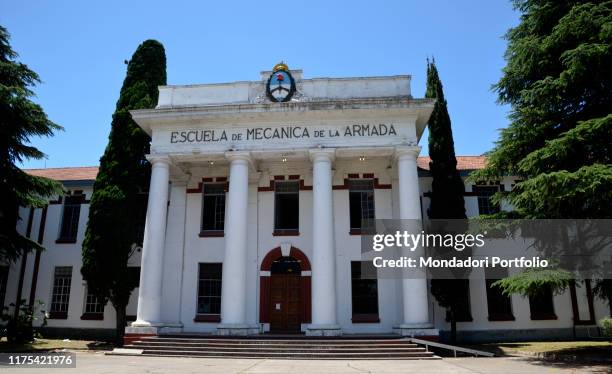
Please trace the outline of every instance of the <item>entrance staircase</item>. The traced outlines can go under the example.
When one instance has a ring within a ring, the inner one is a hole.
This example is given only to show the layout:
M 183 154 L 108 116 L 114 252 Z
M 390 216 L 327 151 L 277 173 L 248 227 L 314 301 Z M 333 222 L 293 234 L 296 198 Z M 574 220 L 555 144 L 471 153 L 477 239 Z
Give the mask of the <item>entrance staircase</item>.
M 164 335 L 160 336 L 143 337 L 124 347 L 125 351 L 131 351 L 144 356 L 174 356 L 232 358 L 307 359 L 387 359 L 435 359 L 439 358 L 424 348 L 405 339 L 394 336 L 372 337 L 368 336 L 350 337 L 320 338 L 297 336 L 267 336 L 227 337 L 211 336 Z

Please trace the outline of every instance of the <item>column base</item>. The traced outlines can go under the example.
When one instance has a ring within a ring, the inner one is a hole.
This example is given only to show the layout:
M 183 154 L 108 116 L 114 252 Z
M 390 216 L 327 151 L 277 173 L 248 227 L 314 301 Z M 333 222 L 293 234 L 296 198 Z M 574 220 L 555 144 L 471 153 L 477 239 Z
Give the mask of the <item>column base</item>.
M 220 324 L 217 326 L 217 330 L 216 334 L 222 336 L 243 336 L 259 334 L 259 326 L 254 326 L 246 324 Z
M 393 327 L 394 332 L 402 336 L 406 336 L 411 337 L 420 338 L 428 340 L 439 340 L 439 329 L 433 328 L 433 324 L 429 323 L 416 323 L 414 324 L 402 324 L 398 326 Z
M 139 321 L 135 321 L 129 326 L 125 327 L 125 334 L 146 334 L 157 335 L 168 334 L 181 333 L 184 326 L 180 323 L 169 323 L 155 322 Z
M 183 325 L 180 323 L 156 323 L 144 321 L 136 321 L 125 328 L 124 340 L 124 344 L 131 344 L 133 341 L 138 340 L 143 337 L 151 336 L 155 336 L 167 334 L 175 334 L 183 332 Z
M 342 330 L 340 326 L 336 324 L 310 324 L 306 329 L 306 336 L 342 336 Z

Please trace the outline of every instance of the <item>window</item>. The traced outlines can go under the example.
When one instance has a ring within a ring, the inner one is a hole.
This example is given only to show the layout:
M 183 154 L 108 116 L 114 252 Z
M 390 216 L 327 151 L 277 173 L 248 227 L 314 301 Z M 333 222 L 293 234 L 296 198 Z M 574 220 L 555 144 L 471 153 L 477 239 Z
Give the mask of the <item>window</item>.
M 6 294 L 7 283 L 8 281 L 9 267 L 7 266 L 0 266 L 0 309 L 1 311 L 4 306 Z
M 275 234 L 280 235 L 297 235 L 299 228 L 299 182 L 289 181 L 285 182 L 275 181 Z
M 537 295 L 531 296 L 529 298 L 530 312 L 532 320 L 544 320 L 557 319 L 554 310 L 553 294 L 550 287 L 542 287 L 540 291 Z
M 457 303 L 455 310 L 455 318 L 456 322 L 470 322 L 473 320 L 471 314 L 470 290 L 469 281 L 468 279 L 446 279 L 442 281 L 448 282 L 452 282 L 449 286 L 456 290 L 458 296 Z M 450 315 L 447 309 L 446 321 L 450 321 Z
M 505 274 L 486 274 L 485 284 L 486 284 L 486 290 L 488 314 L 488 319 L 491 321 L 504 321 L 515 320 L 512 312 L 511 297 L 503 294 L 501 288 L 492 285 L 499 279 L 507 277 L 507 269 L 504 269 Z M 484 271 L 487 273 L 487 270 Z
M 497 213 L 501 210 L 499 204 L 494 204 L 491 200 L 492 196 L 499 191 L 499 186 L 472 186 L 473 193 L 477 195 L 478 203 L 478 209 L 480 215 L 493 214 Z
M 353 179 L 349 181 L 349 199 L 350 221 L 350 227 L 351 233 L 360 234 L 362 229 L 364 229 L 372 226 L 375 217 L 374 198 L 374 181 L 371 179 Z
M 58 267 L 55 267 L 54 278 L 50 311 L 50 318 L 55 319 L 66 319 L 69 305 L 70 290 L 71 286 L 72 268 L 71 266 L 62 266 Z
M 376 269 L 370 261 L 351 261 L 351 282 L 352 304 L 352 323 L 379 322 L 378 305 L 378 291 L 376 274 Z
M 203 189 L 203 200 L 202 223 L 201 230 L 203 235 L 210 236 L 222 236 L 224 228 L 226 189 L 226 183 L 220 184 L 204 184 Z
M 102 320 L 103 318 L 104 309 L 105 305 L 101 303 L 99 299 L 95 295 L 91 293 L 88 287 L 86 287 L 85 308 L 84 314 L 81 317 L 81 319 L 90 320 Z
M 199 278 L 197 304 L 197 315 L 195 320 L 198 322 L 215 322 L 220 320 L 221 296 L 222 272 L 222 263 L 199 263 Z
M 59 237 L 57 240 L 58 243 L 72 243 L 76 242 L 78 229 L 80 211 L 81 205 L 84 200 L 84 195 L 74 195 L 72 196 L 66 196 L 63 210 Z

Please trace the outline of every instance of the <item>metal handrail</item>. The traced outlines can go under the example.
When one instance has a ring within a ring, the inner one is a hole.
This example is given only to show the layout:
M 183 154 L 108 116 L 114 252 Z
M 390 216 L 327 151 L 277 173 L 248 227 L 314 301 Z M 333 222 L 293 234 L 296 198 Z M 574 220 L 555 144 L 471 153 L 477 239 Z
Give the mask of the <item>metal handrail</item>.
M 410 341 L 417 344 L 424 345 L 426 350 L 429 350 L 429 346 L 450 350 L 452 350 L 454 354 L 454 357 L 457 357 L 457 352 L 461 352 L 470 354 L 476 357 L 480 356 L 487 357 L 495 357 L 495 354 L 490 352 L 482 351 L 466 348 L 449 345 L 415 338 L 409 338 Z

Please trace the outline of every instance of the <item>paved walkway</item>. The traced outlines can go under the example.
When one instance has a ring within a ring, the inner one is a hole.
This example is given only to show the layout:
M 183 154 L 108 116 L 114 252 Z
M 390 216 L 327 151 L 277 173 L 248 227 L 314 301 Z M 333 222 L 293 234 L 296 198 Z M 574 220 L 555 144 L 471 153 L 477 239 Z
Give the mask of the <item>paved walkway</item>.
M 525 358 L 457 358 L 438 360 L 394 360 L 378 361 L 360 360 L 354 361 L 338 360 L 294 360 L 179 358 L 152 357 L 106 356 L 101 353 L 77 353 L 77 369 L 65 369 L 61 371 L 71 374 L 100 374 L 104 373 L 123 374 L 136 374 L 140 373 L 155 374 L 167 373 L 176 374 L 201 373 L 211 374 L 222 373 L 267 374 L 298 374 L 305 373 L 324 374 L 328 373 L 339 374 L 383 373 L 388 374 L 412 373 L 427 374 L 450 374 L 487 373 L 520 374 L 535 373 L 539 374 L 552 373 L 612 373 L 612 369 L 607 366 L 589 366 L 570 364 L 553 364 Z M 22 374 L 31 373 L 41 374 L 41 369 L 6 369 L 1 372 Z M 45 372 L 53 373 L 53 369 Z

